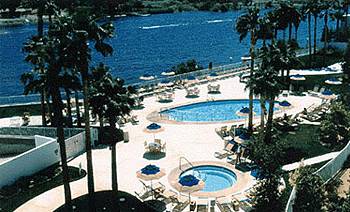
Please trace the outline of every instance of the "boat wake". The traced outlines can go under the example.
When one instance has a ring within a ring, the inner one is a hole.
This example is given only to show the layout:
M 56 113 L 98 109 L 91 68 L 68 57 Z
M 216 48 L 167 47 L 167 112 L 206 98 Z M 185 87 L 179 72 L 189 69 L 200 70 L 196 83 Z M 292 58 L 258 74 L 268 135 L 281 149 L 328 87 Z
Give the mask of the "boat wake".
M 230 19 L 220 19 L 216 20 L 210 20 L 205 22 L 210 24 L 214 23 L 220 23 L 227 22 L 231 22 L 234 20 Z
M 189 24 L 187 23 L 183 23 L 185 24 L 173 24 L 163 25 L 147 26 L 139 27 L 139 28 L 144 30 L 155 29 L 161 28 L 172 27 L 185 26 Z

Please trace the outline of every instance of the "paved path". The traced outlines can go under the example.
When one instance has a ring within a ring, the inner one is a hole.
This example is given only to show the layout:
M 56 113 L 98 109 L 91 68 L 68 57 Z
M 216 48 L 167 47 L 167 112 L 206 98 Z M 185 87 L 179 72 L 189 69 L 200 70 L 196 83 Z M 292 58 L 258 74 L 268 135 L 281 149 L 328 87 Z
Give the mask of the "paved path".
M 300 167 L 300 166 L 302 162 L 304 165 L 311 165 L 319 163 L 330 160 L 336 157 L 339 153 L 340 152 L 332 152 L 323 155 L 311 158 L 304 160 L 301 162 L 296 162 L 291 164 L 285 165 L 281 168 L 285 171 L 291 171 L 296 169 Z

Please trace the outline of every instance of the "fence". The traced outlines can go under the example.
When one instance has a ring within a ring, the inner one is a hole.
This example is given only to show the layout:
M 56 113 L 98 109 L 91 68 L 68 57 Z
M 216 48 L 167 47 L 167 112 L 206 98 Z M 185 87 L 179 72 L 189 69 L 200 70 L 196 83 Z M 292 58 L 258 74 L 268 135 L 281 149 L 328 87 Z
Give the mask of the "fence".
M 132 84 L 128 84 L 137 87 L 151 87 L 158 84 L 165 79 L 172 81 L 187 79 L 190 75 L 196 77 L 200 79 L 205 77 L 210 73 L 216 73 L 219 75 L 231 74 L 240 72 L 242 69 L 247 67 L 246 65 L 240 62 L 231 64 L 214 67 L 211 69 L 204 69 L 188 73 L 181 74 L 173 76 L 163 76 L 159 78 L 153 79 L 155 80 L 144 81 Z M 0 97 L 0 107 L 10 106 L 17 105 L 23 105 L 40 104 L 40 94 L 32 94 L 30 95 L 20 95 L 16 96 Z M 309 51 L 306 49 L 302 49 L 297 51 L 297 55 L 300 56 L 306 55 Z M 258 60 L 256 60 L 256 66 L 261 62 Z M 62 94 L 64 100 L 66 95 Z M 79 96 L 82 97 L 82 95 L 80 92 Z
M 346 161 L 350 154 L 350 142 L 348 142 L 348 143 L 340 152 L 337 156 L 328 162 L 318 170 L 314 173 L 319 175 L 326 183 L 334 177 L 342 168 L 345 161 Z M 288 201 L 285 211 L 287 212 L 291 212 L 293 211 L 293 207 L 294 201 L 296 197 L 296 187 L 294 186 Z

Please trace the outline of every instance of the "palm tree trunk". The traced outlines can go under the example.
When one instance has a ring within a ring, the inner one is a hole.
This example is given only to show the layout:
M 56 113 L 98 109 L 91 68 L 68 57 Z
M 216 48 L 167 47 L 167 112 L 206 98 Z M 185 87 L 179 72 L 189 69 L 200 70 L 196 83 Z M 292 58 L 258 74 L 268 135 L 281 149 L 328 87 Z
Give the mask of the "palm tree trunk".
M 265 139 L 264 138 L 265 142 L 266 143 L 267 143 L 271 142 L 272 134 L 273 119 L 274 107 L 274 97 L 270 99 L 269 98 L 269 103 L 268 118 L 266 126 Z
M 72 115 L 71 102 L 70 91 L 67 89 L 65 89 L 66 96 L 67 100 L 66 99 L 67 103 L 67 109 L 68 123 L 68 127 L 72 127 Z
M 117 171 L 117 164 L 116 159 L 117 161 L 116 154 L 116 141 L 112 141 L 111 144 L 111 162 L 112 180 L 112 189 L 117 195 L 118 190 Z M 111 130 L 114 132 L 116 132 L 116 124 L 113 120 L 111 123 L 110 121 Z
M 75 95 L 76 109 L 77 123 L 77 125 L 80 129 L 81 125 L 81 121 L 80 110 L 79 100 L 79 96 L 78 91 L 75 91 Z
M 46 102 L 48 111 L 49 117 L 51 124 L 51 126 L 54 122 L 54 117 L 52 116 L 53 112 L 52 113 L 53 109 L 52 111 L 52 106 L 50 102 L 50 96 L 48 92 L 46 92 Z
M 41 112 L 42 120 L 42 124 L 45 128 L 47 126 L 46 119 L 46 115 L 45 100 L 45 96 L 44 92 L 45 92 L 44 90 L 46 89 L 42 89 L 41 93 L 40 91 L 41 105 Z
M 99 119 L 99 143 L 101 144 L 103 141 L 104 127 L 104 123 L 103 116 L 100 114 L 98 115 Z
M 309 55 L 309 64 L 310 62 L 309 66 L 311 63 L 312 52 L 311 41 L 311 13 L 309 13 L 308 16 L 308 39 Z
M 289 35 L 288 40 L 291 41 L 292 37 L 292 25 L 293 24 L 289 23 L 289 33 L 288 37 Z
M 340 21 L 337 17 L 336 22 L 336 38 L 338 41 L 339 33 L 339 29 Z
M 298 42 L 298 28 L 300 27 L 295 26 L 295 41 Z
M 316 54 L 317 44 L 317 30 L 316 32 L 317 28 L 317 15 L 314 15 L 314 49 L 313 53 L 314 55 Z
M 67 211 L 72 211 L 71 194 L 71 192 L 69 182 L 69 177 L 67 161 L 66 148 L 64 136 L 63 123 L 63 115 L 62 113 L 63 105 L 58 85 L 51 85 L 52 87 L 52 98 L 54 107 L 54 114 L 56 122 L 57 132 L 57 140 L 59 144 L 60 148 L 60 153 L 62 168 L 63 177 L 63 181 L 65 197 L 65 203 Z M 55 84 L 57 83 L 52 83 Z
M 92 154 L 92 150 L 90 132 L 90 125 L 89 104 L 88 98 L 89 94 L 88 90 L 89 86 L 87 73 L 88 69 L 86 65 L 84 69 L 83 67 L 82 75 L 83 83 L 84 103 L 83 101 L 84 107 L 84 113 L 85 133 L 86 150 L 87 160 L 87 168 L 88 186 L 89 200 L 89 204 L 91 211 L 94 211 L 95 206 L 94 205 L 94 180 L 93 173 Z
M 325 50 L 328 46 L 328 11 L 327 9 L 325 15 L 324 19 L 325 23 L 325 27 L 324 42 L 324 48 Z
M 41 37 L 43 36 L 43 15 L 44 9 L 42 4 L 44 3 L 39 2 L 39 4 L 37 14 L 37 28 L 38 36 Z
M 260 100 L 261 114 L 260 126 L 261 130 L 263 130 L 265 126 L 265 114 L 266 112 L 265 99 L 264 97 L 260 96 Z
M 248 129 L 248 133 L 250 133 L 250 135 L 253 131 L 253 96 L 254 92 L 252 88 L 250 88 L 249 93 L 249 112 Z M 255 48 L 255 30 L 252 30 L 251 33 L 251 44 L 250 53 L 251 61 L 250 74 L 250 78 L 252 78 L 253 77 L 254 69 Z

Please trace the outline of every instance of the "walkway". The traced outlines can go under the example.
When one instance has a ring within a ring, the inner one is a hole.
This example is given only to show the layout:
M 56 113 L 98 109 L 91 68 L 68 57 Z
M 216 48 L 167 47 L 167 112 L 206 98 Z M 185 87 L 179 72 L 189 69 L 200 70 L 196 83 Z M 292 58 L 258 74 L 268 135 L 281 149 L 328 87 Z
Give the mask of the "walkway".
M 339 153 L 340 152 L 332 152 L 323 155 L 311 158 L 299 162 L 291 163 L 293 164 L 284 165 L 282 168 L 282 170 L 287 171 L 291 171 L 296 169 L 300 167 L 301 163 L 302 164 L 306 166 L 315 164 L 330 160 L 336 157 Z

